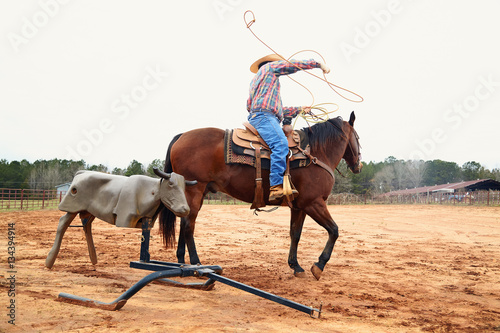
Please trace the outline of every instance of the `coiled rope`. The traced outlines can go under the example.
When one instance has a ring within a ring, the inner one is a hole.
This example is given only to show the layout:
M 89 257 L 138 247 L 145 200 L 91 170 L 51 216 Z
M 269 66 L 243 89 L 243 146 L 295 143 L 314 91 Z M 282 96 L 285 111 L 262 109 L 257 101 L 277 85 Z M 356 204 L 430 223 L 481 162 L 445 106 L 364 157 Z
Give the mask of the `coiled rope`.
M 305 86 L 296 80 L 289 76 L 287 77 L 308 91 L 312 98 L 311 109 L 311 113 L 307 114 L 303 112 L 299 115 L 308 123 L 316 123 L 323 122 L 329 119 L 328 115 L 339 110 L 339 106 L 334 103 L 323 103 L 314 105 L 315 98 L 313 93 Z M 251 27 L 255 22 L 255 15 L 251 10 L 247 10 L 244 14 L 244 20 L 247 28 L 253 35 L 259 41 L 275 54 L 295 67 L 301 69 L 290 61 L 296 55 L 303 52 L 312 52 L 316 54 L 321 58 L 323 63 L 326 64 L 324 57 L 319 52 L 312 50 L 302 50 L 292 54 L 289 58 L 285 58 L 282 56 L 271 47 L 255 34 Z M 344 88 L 327 80 L 325 72 L 322 78 L 309 71 L 303 71 L 306 73 L 326 83 L 336 94 L 345 99 L 352 102 L 359 103 L 364 100 L 362 96 L 348 89 Z M 348 98 L 338 91 L 345 92 L 357 97 L 357 99 Z M 251 14 L 252 16 L 251 20 L 247 22 L 247 14 Z M 333 111 L 326 107 L 327 105 L 336 107 Z M 293 126 L 295 127 L 296 118 Z M 315 114 L 312 110 L 316 110 Z

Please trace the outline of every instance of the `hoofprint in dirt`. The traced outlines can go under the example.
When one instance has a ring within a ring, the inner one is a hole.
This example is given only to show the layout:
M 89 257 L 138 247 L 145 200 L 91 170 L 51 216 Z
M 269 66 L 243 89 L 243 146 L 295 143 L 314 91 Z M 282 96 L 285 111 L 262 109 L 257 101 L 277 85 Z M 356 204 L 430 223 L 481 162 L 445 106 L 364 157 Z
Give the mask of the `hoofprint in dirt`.
M 315 308 L 323 304 L 322 319 L 313 319 L 302 313 L 219 283 L 210 291 L 191 290 L 166 286 L 158 283 L 150 284 L 129 300 L 123 309 L 114 312 L 77 306 L 55 301 L 61 291 L 109 303 L 149 272 L 128 268 L 129 262 L 139 259 L 141 230 L 117 228 L 99 220 L 93 222 L 93 232 L 98 258 L 97 266 L 91 265 L 82 228 L 69 228 L 63 240 L 60 254 L 51 270 L 45 269 L 44 262 L 53 242 L 59 218 L 65 213 L 56 211 L 14 212 L 0 213 L 1 302 L 0 331 L 68 331 L 89 332 L 106 331 L 141 332 L 201 330 L 205 331 L 376 332 L 464 331 L 469 332 L 500 330 L 500 207 L 388 206 L 329 206 L 330 211 L 340 229 L 340 238 L 320 280 L 316 281 L 310 273 L 305 279 L 294 278 L 287 264 L 289 241 L 289 211 L 283 207 L 270 214 L 254 215 L 246 205 L 227 206 L 205 205 L 200 213 L 195 233 L 199 254 L 203 263 L 223 266 L 224 276 Z M 326 231 L 309 218 L 305 224 L 298 255 L 303 267 L 310 267 L 321 251 Z M 16 235 L 15 326 L 8 323 L 7 229 L 14 222 Z M 163 249 L 156 225 L 152 232 L 150 250 L 152 259 L 175 262 L 175 250 Z

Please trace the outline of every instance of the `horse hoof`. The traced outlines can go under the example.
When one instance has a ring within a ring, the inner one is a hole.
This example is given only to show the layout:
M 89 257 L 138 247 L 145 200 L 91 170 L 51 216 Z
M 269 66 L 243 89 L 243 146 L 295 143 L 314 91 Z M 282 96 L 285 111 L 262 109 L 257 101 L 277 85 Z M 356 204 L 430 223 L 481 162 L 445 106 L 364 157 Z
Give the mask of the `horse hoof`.
M 316 279 L 317 280 L 319 280 L 321 276 L 322 272 L 322 271 L 319 267 L 314 264 L 311 268 L 311 271 L 313 275 Z
M 302 272 L 294 272 L 294 276 L 298 278 L 306 278 L 306 274 L 303 270 Z

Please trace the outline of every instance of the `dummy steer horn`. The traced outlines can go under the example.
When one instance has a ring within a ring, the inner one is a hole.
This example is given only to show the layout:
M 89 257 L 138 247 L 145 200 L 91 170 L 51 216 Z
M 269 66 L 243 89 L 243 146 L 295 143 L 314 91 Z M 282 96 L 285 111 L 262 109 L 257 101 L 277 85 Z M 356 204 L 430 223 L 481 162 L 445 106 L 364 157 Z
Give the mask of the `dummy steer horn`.
M 165 179 L 169 179 L 171 178 L 171 174 L 162 171 L 157 168 L 153 168 L 154 173 L 158 176 Z M 185 184 L 188 186 L 192 186 L 197 184 L 197 181 L 195 180 L 193 181 L 185 181 Z
M 153 168 L 154 173 L 158 176 L 165 179 L 170 179 L 171 175 L 170 173 L 166 173 L 162 171 L 161 172 L 158 168 L 154 167 L 156 168 Z

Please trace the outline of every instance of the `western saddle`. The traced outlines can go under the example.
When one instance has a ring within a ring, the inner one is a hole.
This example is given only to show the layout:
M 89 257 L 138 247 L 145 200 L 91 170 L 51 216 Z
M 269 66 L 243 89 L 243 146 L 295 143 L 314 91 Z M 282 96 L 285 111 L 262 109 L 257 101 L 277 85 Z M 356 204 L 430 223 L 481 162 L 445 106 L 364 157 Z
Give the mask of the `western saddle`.
M 243 154 L 251 156 L 255 158 L 256 177 L 256 183 L 254 200 L 250 209 L 258 209 L 266 206 L 264 198 L 262 183 L 262 164 L 261 159 L 270 159 L 271 150 L 259 134 L 257 130 L 248 122 L 244 122 L 244 129 L 239 128 L 232 130 L 232 141 L 234 145 L 243 148 Z M 291 153 L 287 156 L 287 165 L 284 177 L 283 187 L 285 196 L 281 202 L 272 202 L 272 204 L 290 205 L 297 195 L 292 195 L 292 189 L 296 189 L 292 183 L 289 171 L 290 167 L 290 162 L 298 160 L 303 160 L 303 165 L 307 165 L 307 160 L 311 159 L 310 152 L 310 148 L 307 142 L 307 138 L 302 131 L 292 131 L 291 120 L 285 119 L 283 127 L 284 132 L 288 140 L 288 145 Z

